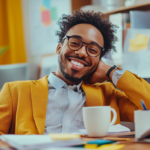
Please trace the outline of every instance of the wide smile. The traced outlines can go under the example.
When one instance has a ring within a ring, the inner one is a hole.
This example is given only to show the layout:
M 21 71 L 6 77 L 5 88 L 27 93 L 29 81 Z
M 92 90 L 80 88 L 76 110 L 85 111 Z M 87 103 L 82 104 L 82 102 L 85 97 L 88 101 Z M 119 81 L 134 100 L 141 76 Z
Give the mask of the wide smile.
M 72 69 L 79 71 L 83 69 L 88 66 L 90 65 L 88 64 L 82 60 L 78 59 L 79 58 L 75 58 L 71 57 L 73 58 L 69 57 L 66 59 L 68 59 L 70 66 Z

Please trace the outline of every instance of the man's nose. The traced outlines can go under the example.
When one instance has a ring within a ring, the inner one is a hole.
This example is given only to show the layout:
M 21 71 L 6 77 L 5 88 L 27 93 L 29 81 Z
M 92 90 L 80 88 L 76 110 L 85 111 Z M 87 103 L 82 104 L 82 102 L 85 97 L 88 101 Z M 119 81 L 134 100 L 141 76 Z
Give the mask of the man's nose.
M 88 56 L 87 53 L 86 48 L 86 44 L 83 44 L 81 48 L 79 50 L 75 51 L 75 54 L 78 54 L 80 58 L 81 57 L 87 57 Z

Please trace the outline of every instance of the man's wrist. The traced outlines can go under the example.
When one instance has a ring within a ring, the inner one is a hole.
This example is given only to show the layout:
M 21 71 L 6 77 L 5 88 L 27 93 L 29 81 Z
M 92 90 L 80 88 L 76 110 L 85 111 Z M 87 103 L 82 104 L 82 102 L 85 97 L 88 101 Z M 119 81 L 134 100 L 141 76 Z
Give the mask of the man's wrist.
M 114 65 L 114 66 L 109 68 L 106 74 L 106 75 L 112 82 L 112 77 L 115 71 L 116 72 L 118 70 L 122 70 L 122 68 L 120 67 L 118 67 Z
M 118 69 L 117 68 L 115 65 L 111 67 L 109 65 L 109 69 L 107 71 L 106 75 L 108 78 L 109 79 L 113 80 L 112 79 L 112 76 L 114 71 Z
M 105 69 L 105 75 L 106 75 L 108 71 L 111 67 L 112 66 L 107 65 Z M 106 80 L 110 80 L 110 77 L 106 76 Z

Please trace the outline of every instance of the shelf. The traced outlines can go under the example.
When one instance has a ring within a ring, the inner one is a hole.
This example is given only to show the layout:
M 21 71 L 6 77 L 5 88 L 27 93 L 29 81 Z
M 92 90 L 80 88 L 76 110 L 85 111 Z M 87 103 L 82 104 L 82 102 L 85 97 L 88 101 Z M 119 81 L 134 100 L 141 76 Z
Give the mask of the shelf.
M 105 12 L 104 14 L 105 18 L 109 18 L 109 14 L 110 15 L 117 13 L 121 13 L 128 12 L 131 10 L 144 10 L 145 11 L 150 10 L 150 3 L 143 3 L 145 4 L 132 5 L 134 6 L 126 7 L 122 7 L 118 9 L 112 10 L 114 11 Z
M 76 9 L 77 10 L 86 5 L 92 5 L 92 0 L 71 0 L 71 5 L 72 11 L 73 13 Z

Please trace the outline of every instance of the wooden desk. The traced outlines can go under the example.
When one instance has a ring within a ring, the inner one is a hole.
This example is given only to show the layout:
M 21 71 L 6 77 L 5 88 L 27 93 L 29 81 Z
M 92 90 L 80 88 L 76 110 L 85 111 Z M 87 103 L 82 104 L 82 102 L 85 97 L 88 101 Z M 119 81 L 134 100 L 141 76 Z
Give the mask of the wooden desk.
M 126 141 L 120 141 L 116 140 L 118 141 L 117 144 L 122 144 L 126 146 L 121 149 L 119 150 L 150 150 L 150 142 L 149 144 L 147 143 L 139 143 L 135 142 L 135 138 L 127 138 L 130 140 Z M 113 138 L 117 138 L 118 135 L 109 135 L 111 136 L 107 136 L 103 138 L 90 138 L 87 136 L 82 137 L 82 138 L 85 142 L 94 140 L 99 139 L 106 139 Z M 130 134 L 131 134 L 135 133 L 133 132 L 130 133 Z M 119 134 L 122 135 L 126 135 L 124 134 Z M 129 134 L 129 133 L 127 133 L 125 134 Z
M 122 150 L 150 150 L 150 144 L 146 143 L 136 143 L 134 140 L 134 138 L 129 138 L 129 140 L 127 141 L 118 141 L 117 144 L 122 144 L 126 146 L 121 149 Z M 87 136 L 83 136 L 82 139 L 82 140 L 86 142 L 89 141 L 95 140 L 97 139 L 101 139 L 114 138 L 118 136 L 116 135 L 110 135 L 112 136 L 107 136 L 103 138 L 91 138 Z M 8 144 L 0 140 L 0 149 L 9 150 L 9 148 L 11 148 Z M 131 132 L 132 135 L 134 132 Z M 120 135 L 124 135 L 126 134 L 122 134 Z

